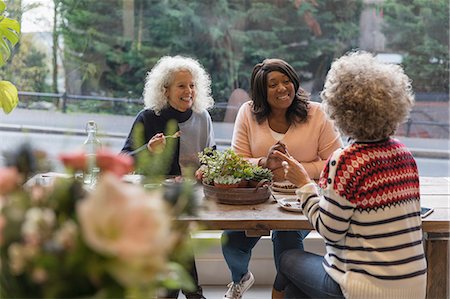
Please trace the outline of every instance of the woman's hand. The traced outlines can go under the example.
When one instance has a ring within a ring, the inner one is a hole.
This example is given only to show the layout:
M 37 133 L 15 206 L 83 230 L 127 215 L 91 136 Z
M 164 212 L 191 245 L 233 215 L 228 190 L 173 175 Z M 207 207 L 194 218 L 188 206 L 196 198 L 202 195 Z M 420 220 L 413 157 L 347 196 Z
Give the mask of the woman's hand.
M 202 182 L 204 173 L 205 171 L 206 165 L 204 165 L 200 166 L 195 172 L 195 175 L 194 175 L 197 181 L 198 182 Z
M 304 167 L 300 163 L 287 153 L 283 153 L 279 151 L 274 151 L 273 155 L 282 161 L 281 163 L 284 170 L 284 177 L 295 185 L 299 188 L 308 183 L 312 181 L 309 177 Z
M 165 147 L 166 141 L 165 137 L 163 133 L 157 133 L 151 138 L 147 144 L 147 148 L 150 152 L 155 153 L 159 153 L 163 151 Z
M 274 181 L 281 181 L 285 180 L 284 175 L 284 174 L 281 163 L 283 161 L 278 158 L 279 157 L 274 156 L 274 151 L 279 151 L 283 153 L 287 153 L 286 145 L 282 142 L 278 142 L 272 146 L 269 150 L 267 156 L 267 157 L 262 158 L 259 164 L 262 166 L 267 168 L 271 170 L 274 176 Z

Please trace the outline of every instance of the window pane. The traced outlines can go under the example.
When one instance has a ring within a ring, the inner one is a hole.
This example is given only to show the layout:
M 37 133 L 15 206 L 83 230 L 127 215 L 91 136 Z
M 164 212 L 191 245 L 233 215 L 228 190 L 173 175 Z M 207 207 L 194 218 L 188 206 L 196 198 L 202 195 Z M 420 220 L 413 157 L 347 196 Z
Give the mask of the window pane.
M 412 81 L 417 103 L 412 111 L 410 121 L 399 128 L 397 135 L 412 138 L 449 139 L 449 27 L 449 4 L 447 0 L 423 1 L 401 0 L 311 0 L 307 1 L 269 0 L 232 0 L 202 1 L 180 0 L 157 1 L 141 0 L 104 0 L 90 1 L 68 0 L 6 0 L 9 17 L 22 21 L 22 36 L 7 64 L 0 69 L 1 79 L 12 81 L 20 92 L 19 109 L 1 120 L 3 124 L 46 126 L 49 130 L 67 126 L 82 131 L 87 119 L 104 117 L 103 133 L 117 132 L 125 135 L 128 131 L 134 116 L 143 106 L 141 97 L 145 75 L 161 56 L 178 54 L 195 57 L 206 67 L 212 78 L 212 91 L 217 106 L 209 112 L 215 121 L 225 128 L 218 137 L 229 140 L 236 111 L 240 104 L 248 99 L 249 80 L 253 66 L 264 59 L 271 57 L 282 58 L 294 66 L 301 78 L 301 86 L 311 93 L 313 100 L 318 101 L 325 77 L 332 61 L 351 49 L 361 49 L 376 53 L 381 60 L 402 65 Z M 61 124 L 54 118 L 39 117 L 43 112 L 35 109 L 55 110 L 56 115 L 70 119 Z M 116 118 L 122 119 L 120 127 L 115 126 Z

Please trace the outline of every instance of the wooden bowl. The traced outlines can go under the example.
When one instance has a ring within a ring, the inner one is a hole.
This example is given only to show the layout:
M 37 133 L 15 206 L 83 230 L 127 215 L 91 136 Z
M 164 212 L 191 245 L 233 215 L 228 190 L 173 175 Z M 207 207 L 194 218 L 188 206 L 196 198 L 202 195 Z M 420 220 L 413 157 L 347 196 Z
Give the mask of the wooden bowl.
M 236 205 L 244 205 L 259 204 L 264 202 L 268 200 L 271 193 L 269 185 L 265 185 L 253 188 L 217 188 L 213 186 L 209 185 L 203 184 L 203 190 L 206 198 L 212 199 L 218 202 L 218 203 Z

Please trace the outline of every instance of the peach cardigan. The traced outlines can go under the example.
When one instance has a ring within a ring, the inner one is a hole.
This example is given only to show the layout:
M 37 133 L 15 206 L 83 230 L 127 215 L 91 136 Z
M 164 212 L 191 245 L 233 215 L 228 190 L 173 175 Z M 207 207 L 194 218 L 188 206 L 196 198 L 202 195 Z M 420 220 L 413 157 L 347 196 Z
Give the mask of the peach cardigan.
M 303 165 L 311 178 L 316 179 L 318 178 L 329 156 L 337 149 L 343 146 L 340 135 L 335 129 L 332 122 L 328 118 L 321 108 L 321 104 L 314 102 L 309 102 L 308 120 L 304 123 L 291 125 L 281 141 L 286 144 L 289 153 Z M 253 163 L 257 164 L 262 157 L 266 157 L 270 148 L 277 142 L 273 137 L 267 119 L 259 125 L 251 112 L 251 101 L 243 104 L 240 108 L 236 120 L 232 140 L 232 148 L 238 153 L 247 158 Z

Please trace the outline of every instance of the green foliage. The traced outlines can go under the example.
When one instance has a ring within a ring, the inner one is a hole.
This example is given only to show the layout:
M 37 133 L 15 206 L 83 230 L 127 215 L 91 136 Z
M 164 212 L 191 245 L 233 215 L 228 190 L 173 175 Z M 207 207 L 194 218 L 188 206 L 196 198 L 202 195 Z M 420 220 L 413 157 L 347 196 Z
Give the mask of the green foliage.
M 238 177 L 234 177 L 233 175 L 223 175 L 215 178 L 214 179 L 214 184 L 232 185 L 240 183 L 242 179 Z
M 11 51 L 18 42 L 20 37 L 20 27 L 19 23 L 15 20 L 6 17 L 5 14 L 6 5 L 3 0 L 0 0 L 0 66 L 4 65 L 11 55 Z M 4 112 L 9 113 L 17 106 L 18 102 L 18 92 L 15 86 L 7 81 L 0 81 L 0 108 L 4 110 Z
M 5 113 L 9 113 L 17 106 L 18 102 L 18 92 L 16 87 L 11 83 L 7 81 L 0 81 L 0 108 L 4 110 Z
M 14 82 L 17 88 L 22 91 L 50 92 L 50 87 L 46 82 L 46 78 L 49 73 L 49 70 L 46 63 L 46 57 L 45 53 L 36 48 L 33 44 L 33 42 L 28 36 L 24 36 L 21 40 L 20 47 L 10 61 L 4 67 L 0 69 L 0 76 L 5 77 Z
M 141 96 L 146 73 L 164 53 L 150 43 L 134 42 L 134 36 L 124 36 L 124 10 L 122 0 L 95 1 L 61 0 L 60 11 L 61 17 L 64 21 L 61 27 L 61 32 L 65 42 L 65 67 L 70 71 L 80 73 L 82 77 L 82 94 L 94 93 L 108 96 L 137 98 Z M 145 2 L 135 1 L 136 10 Z M 119 112 L 131 114 L 129 110 Z M 137 10 L 135 16 L 140 16 Z M 141 18 L 148 17 L 141 14 Z M 141 30 L 145 30 L 141 24 Z
M 252 179 L 256 181 L 266 180 L 271 181 L 272 181 L 273 177 L 273 173 L 270 170 L 270 169 L 259 166 L 258 166 L 253 169 L 253 175 Z
M 223 151 L 213 150 L 210 148 L 206 148 L 203 152 L 199 153 L 199 160 L 202 164 L 201 169 L 203 173 L 203 183 L 208 184 L 216 183 L 223 184 L 233 184 L 238 183 L 242 180 L 256 180 L 258 181 L 263 180 L 272 181 L 272 174 L 270 170 L 253 164 L 249 162 L 230 148 Z
M 18 42 L 20 37 L 20 24 L 15 20 L 5 17 L 4 12 L 5 14 L 6 5 L 3 0 L 1 0 L 0 3 L 0 66 L 4 65 L 9 58 L 11 54 L 11 52 L 14 47 Z
M 203 164 L 202 168 L 203 174 L 203 179 L 205 183 L 210 184 L 219 178 L 237 178 L 239 182 L 244 176 L 244 170 L 249 168 L 252 165 L 244 159 L 239 155 L 235 153 L 232 149 L 227 149 L 223 151 L 213 150 L 207 147 L 203 152 L 199 153 L 199 161 Z
M 65 57 L 73 61 L 66 66 L 83 74 L 82 93 L 94 92 L 112 96 L 141 97 L 145 75 L 162 55 L 186 55 L 198 58 L 211 75 L 213 96 L 217 102 L 226 102 L 234 88 L 249 89 L 249 79 L 253 65 L 266 58 L 275 57 L 285 59 L 295 67 L 304 81 L 314 80 L 314 91 L 321 89 L 324 77 L 333 59 L 357 45 L 361 0 L 305 1 L 298 8 L 295 1 L 275 1 L 269 0 L 247 1 L 234 1 L 228 0 L 206 1 L 175 0 L 157 1 L 134 0 L 132 35 L 125 36 L 123 20 L 125 16 L 122 1 L 116 0 L 89 1 L 85 0 L 61 0 L 62 32 L 65 42 Z
M 383 30 L 387 37 L 388 47 L 404 55 L 403 64 L 406 72 L 413 82 L 413 87 L 416 92 L 438 92 L 449 93 L 449 54 L 448 50 L 449 40 L 449 2 L 446 0 L 436 0 L 432 1 L 426 0 L 388 0 L 384 2 L 384 7 L 386 25 Z

